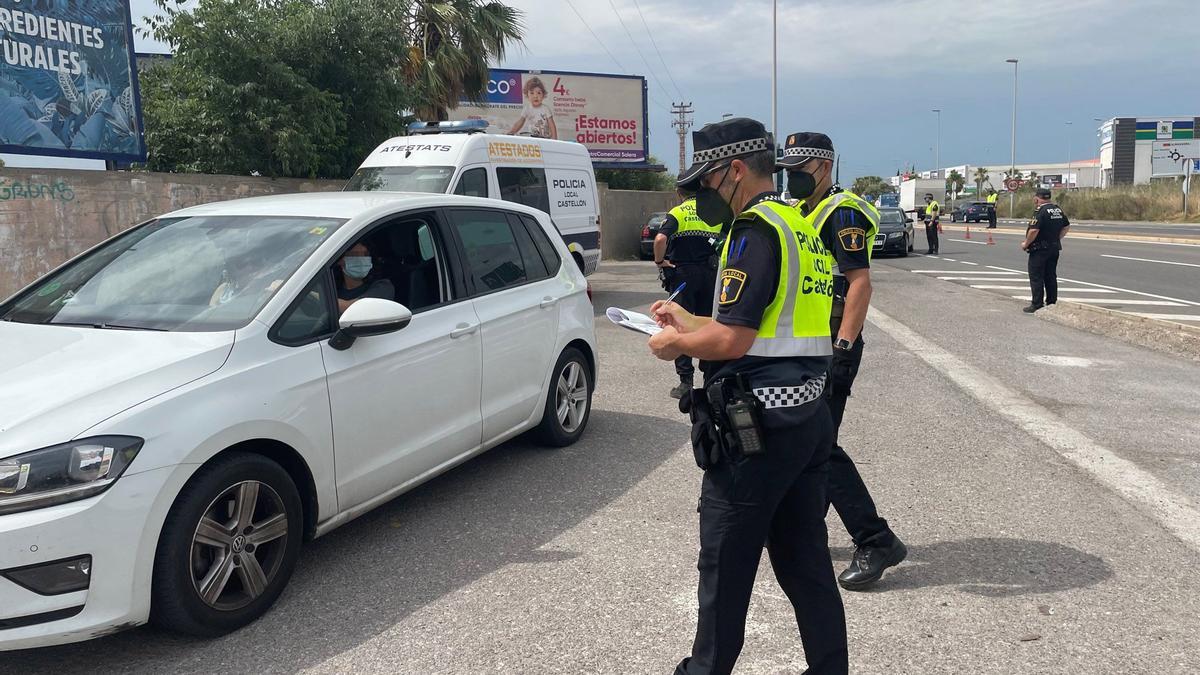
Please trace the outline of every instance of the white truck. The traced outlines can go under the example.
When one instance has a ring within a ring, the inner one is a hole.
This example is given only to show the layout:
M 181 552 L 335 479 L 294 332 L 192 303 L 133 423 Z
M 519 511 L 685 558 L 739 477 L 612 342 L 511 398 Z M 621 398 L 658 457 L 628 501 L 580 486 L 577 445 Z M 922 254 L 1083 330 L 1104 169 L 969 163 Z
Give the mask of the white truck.
M 944 211 L 946 210 L 945 183 L 944 179 L 910 179 L 902 182 L 900 186 L 900 208 L 907 212 L 917 211 L 914 218 L 917 222 L 924 213 L 925 203 L 924 198 L 926 194 L 932 194 L 935 200 L 938 201 Z

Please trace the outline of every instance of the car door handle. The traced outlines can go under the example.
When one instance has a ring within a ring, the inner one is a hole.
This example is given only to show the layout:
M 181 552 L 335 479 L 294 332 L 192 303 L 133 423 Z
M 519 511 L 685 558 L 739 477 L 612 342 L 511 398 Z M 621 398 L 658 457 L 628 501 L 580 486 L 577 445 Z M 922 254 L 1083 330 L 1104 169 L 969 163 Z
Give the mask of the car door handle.
M 557 303 L 557 298 L 547 296 L 542 299 L 539 306 L 544 309 L 552 307 Z
M 450 339 L 456 339 L 473 334 L 478 328 L 478 324 L 459 323 L 450 333 Z

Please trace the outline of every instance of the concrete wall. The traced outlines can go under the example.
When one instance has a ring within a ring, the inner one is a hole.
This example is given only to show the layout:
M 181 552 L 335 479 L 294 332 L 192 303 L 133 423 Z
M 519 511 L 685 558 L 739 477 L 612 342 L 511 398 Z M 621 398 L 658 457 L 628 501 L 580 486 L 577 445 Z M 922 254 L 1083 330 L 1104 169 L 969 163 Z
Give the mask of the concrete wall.
M 651 192 L 620 190 L 611 190 L 602 184 L 600 190 L 602 241 L 602 255 L 604 259 L 615 260 L 627 260 L 637 258 L 641 231 L 651 213 L 669 210 L 678 204 L 678 198 L 674 192 Z
M 101 241 L 148 218 L 178 209 L 203 203 L 268 194 L 339 190 L 345 181 L 312 181 L 215 175 L 6 168 L 0 170 L 0 298 L 6 297 L 63 262 Z

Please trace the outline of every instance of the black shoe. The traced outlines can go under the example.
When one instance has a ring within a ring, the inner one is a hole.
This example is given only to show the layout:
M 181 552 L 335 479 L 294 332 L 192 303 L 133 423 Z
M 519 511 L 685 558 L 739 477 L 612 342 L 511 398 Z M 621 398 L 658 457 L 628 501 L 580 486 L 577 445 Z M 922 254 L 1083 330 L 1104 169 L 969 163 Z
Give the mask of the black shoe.
M 931 250 L 927 250 L 926 253 L 926 255 L 933 255 L 935 251 Z
M 693 387 L 692 382 L 682 381 L 670 391 L 671 398 L 677 399 L 681 399 L 683 395 L 691 391 Z
M 1028 306 L 1024 307 L 1022 311 L 1026 313 L 1030 313 L 1031 314 L 1043 308 L 1043 305 L 1031 304 Z
M 861 590 L 871 585 L 880 579 L 887 568 L 897 565 L 907 557 L 907 548 L 897 537 L 891 547 L 874 547 L 868 546 L 858 547 L 848 568 L 839 575 L 838 582 L 845 590 Z

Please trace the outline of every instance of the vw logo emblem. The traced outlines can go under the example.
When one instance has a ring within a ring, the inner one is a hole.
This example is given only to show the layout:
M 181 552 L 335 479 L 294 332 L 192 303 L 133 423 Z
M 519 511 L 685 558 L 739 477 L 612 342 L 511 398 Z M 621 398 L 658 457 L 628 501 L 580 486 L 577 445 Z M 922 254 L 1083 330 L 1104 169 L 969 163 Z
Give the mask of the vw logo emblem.
M 232 544 L 232 548 L 233 552 L 237 553 L 241 553 L 245 546 L 245 537 L 241 535 L 237 535 L 233 540 Z

